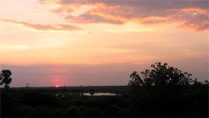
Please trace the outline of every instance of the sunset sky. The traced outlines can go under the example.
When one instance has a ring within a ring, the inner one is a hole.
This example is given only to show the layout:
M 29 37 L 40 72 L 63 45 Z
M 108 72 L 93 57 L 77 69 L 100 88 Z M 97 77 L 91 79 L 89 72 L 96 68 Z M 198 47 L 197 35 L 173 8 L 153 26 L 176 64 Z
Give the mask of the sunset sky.
M 201 81 L 208 79 L 208 61 L 209 19 L 208 1 L 206 0 L 108 0 L 0 0 L 0 69 L 9 69 L 13 72 L 11 87 L 20 87 L 25 86 L 25 83 L 30 83 L 30 86 L 52 86 L 109 85 L 126 85 L 130 79 L 129 76 L 133 71 L 142 71 L 150 67 L 150 65 L 158 61 L 162 62 L 193 74 L 193 77 Z

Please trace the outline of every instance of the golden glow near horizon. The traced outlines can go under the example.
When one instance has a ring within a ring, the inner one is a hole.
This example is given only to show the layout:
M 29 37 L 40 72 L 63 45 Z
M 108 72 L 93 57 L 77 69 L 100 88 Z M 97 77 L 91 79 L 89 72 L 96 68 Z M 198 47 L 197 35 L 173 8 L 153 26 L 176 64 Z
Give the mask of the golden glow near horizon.
M 70 2 L 67 0 L 45 0 L 15 0 L 13 1 L 0 1 L 0 65 L 27 66 L 34 65 L 82 65 L 86 66 L 101 65 L 127 64 L 134 65 L 142 65 L 152 62 L 161 61 L 170 62 L 178 65 L 199 60 L 200 66 L 208 63 L 208 31 L 209 27 L 208 14 L 208 10 L 203 3 L 197 5 L 191 2 L 180 7 L 174 7 L 181 3 L 171 1 L 172 5 L 172 10 L 159 3 L 144 4 L 145 6 L 137 6 L 137 3 L 128 3 L 118 2 L 113 3 L 92 1 L 80 2 Z M 46 84 L 44 85 L 60 86 L 70 76 L 59 74 L 46 76 L 52 78 L 49 83 L 55 81 L 54 84 Z M 204 69 L 200 73 L 206 75 Z M 154 4 L 158 6 L 151 10 Z M 200 68 L 195 66 L 194 71 Z M 21 84 L 14 84 L 17 86 L 21 86 Z M 55 73 L 60 73 L 60 71 L 55 71 Z M 78 81 L 74 84 L 80 84 Z M 85 82 L 80 82 L 85 84 Z

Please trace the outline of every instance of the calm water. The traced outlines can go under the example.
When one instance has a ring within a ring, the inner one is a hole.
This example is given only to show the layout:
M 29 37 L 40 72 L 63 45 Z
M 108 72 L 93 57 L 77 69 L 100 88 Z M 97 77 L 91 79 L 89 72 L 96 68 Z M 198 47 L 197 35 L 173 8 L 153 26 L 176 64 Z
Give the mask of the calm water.
M 84 96 L 116 96 L 121 94 L 115 94 L 115 93 L 102 93 L 101 91 L 100 93 L 95 93 L 92 95 L 90 93 L 84 93 L 82 95 L 84 95 Z M 63 93 L 56 94 L 56 96 L 62 96 L 62 97 L 65 97 L 66 93 L 64 94 Z M 73 95 L 73 93 L 68 93 L 68 95 Z M 81 94 L 80 95 L 81 95 Z
M 92 96 L 116 96 L 118 94 L 112 93 L 94 93 Z M 83 93 L 84 96 L 91 96 L 90 94 L 91 93 Z

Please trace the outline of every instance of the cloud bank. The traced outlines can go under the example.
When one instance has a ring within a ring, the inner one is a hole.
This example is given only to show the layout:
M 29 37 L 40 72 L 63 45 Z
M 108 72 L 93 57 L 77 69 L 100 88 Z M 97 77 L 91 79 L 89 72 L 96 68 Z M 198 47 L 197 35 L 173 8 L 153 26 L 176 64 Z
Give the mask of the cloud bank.
M 163 23 L 170 23 L 174 22 L 179 24 L 180 27 L 187 28 L 197 31 L 203 31 L 209 29 L 209 20 L 208 1 L 200 1 L 196 0 L 190 1 L 185 0 L 183 1 L 168 0 L 158 1 L 153 0 L 149 1 L 141 0 L 136 1 L 116 0 L 77 0 L 79 1 L 71 0 L 44 0 L 46 1 L 40 0 L 40 4 L 54 4 L 58 6 L 51 11 L 57 14 L 65 13 L 64 19 L 69 22 L 80 23 L 96 23 L 119 24 L 123 24 L 132 21 L 138 22 L 143 24 L 148 25 Z M 71 15 L 71 13 L 82 6 L 87 6 L 92 7 L 85 12 L 77 16 Z

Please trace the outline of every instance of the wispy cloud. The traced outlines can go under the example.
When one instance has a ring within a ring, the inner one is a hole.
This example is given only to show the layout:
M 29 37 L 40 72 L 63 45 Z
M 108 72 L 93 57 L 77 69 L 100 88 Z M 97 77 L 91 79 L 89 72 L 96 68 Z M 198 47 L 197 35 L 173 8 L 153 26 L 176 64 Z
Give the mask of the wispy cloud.
M 4 19 L 0 19 L 0 21 L 13 23 L 18 24 L 20 24 L 26 27 L 28 27 L 36 30 L 45 31 L 55 30 L 58 31 L 66 30 L 71 31 L 82 30 L 81 28 L 74 26 L 66 24 L 51 25 L 36 24 L 33 24 L 25 22 L 21 22 L 12 20 Z

